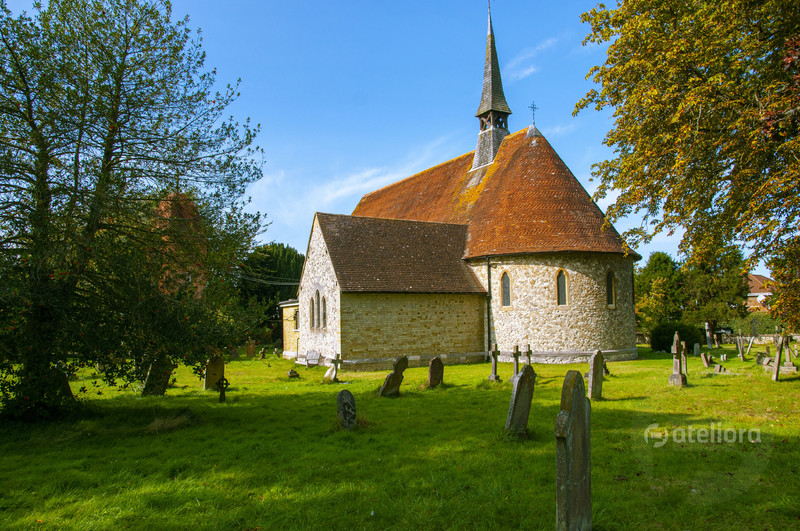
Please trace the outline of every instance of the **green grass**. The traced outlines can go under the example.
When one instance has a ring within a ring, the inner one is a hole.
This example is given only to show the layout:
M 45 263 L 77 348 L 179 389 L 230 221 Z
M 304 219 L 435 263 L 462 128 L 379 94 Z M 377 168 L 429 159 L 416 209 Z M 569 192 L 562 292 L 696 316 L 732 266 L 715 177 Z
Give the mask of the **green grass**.
M 5 424 L 0 435 L 0 528 L 119 528 L 282 529 L 286 528 L 361 529 L 464 529 L 553 528 L 555 521 L 555 424 L 564 374 L 570 369 L 588 370 L 587 365 L 533 366 L 538 375 L 529 424 L 529 439 L 509 440 L 502 435 L 511 391 L 510 364 L 500 364 L 501 384 L 488 383 L 489 364 L 445 367 L 445 388 L 423 390 L 428 369 L 408 369 L 399 399 L 375 397 L 386 372 L 342 374 L 348 384 L 322 384 L 325 367 L 299 368 L 300 381 L 286 378 L 292 362 L 272 359 L 232 361 L 227 368 L 228 402 L 221 405 L 186 368 L 177 372 L 177 384 L 163 397 L 139 398 L 134 391 L 93 386 L 96 376 L 86 372 L 73 386 L 87 385 L 90 394 L 78 419 L 41 425 Z M 777 383 L 752 362 L 740 363 L 730 347 L 727 368 L 736 374 L 711 374 L 696 357 L 689 360 L 689 388 L 667 387 L 672 358 L 642 348 L 640 360 L 608 364 L 613 374 L 604 381 L 604 400 L 592 403 L 592 495 L 595 529 L 785 529 L 800 526 L 800 496 L 796 487 L 800 458 L 800 376 L 785 376 Z M 653 423 L 673 432 L 679 428 L 760 429 L 761 443 L 682 444 L 671 440 L 659 449 L 644 440 L 644 430 Z M 355 396 L 360 425 L 352 433 L 337 429 L 336 392 L 348 388 Z

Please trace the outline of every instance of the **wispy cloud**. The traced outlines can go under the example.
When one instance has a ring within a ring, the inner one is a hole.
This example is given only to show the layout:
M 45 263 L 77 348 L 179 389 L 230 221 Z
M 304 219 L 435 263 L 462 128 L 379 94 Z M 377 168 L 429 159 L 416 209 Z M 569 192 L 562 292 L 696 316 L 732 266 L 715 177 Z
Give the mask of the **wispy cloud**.
M 558 42 L 558 38 L 550 38 L 532 48 L 526 48 L 513 57 L 507 64 L 503 76 L 511 81 L 517 81 L 525 78 L 539 71 L 538 67 L 529 63 L 541 52 L 553 46 Z
M 550 127 L 546 127 L 541 129 L 546 137 L 554 137 L 566 135 L 574 132 L 577 128 L 577 125 L 575 121 L 564 124 L 560 124 Z

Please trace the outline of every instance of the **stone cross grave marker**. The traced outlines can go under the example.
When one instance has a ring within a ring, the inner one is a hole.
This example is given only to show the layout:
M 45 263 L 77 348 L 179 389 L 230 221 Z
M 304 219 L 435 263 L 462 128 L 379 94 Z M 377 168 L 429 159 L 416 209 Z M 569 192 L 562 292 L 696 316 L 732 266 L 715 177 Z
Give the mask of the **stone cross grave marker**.
M 589 397 L 591 400 L 602 399 L 603 374 L 604 357 L 601 351 L 597 350 L 590 358 L 590 367 L 588 381 L 589 393 Z
M 529 417 L 534 389 L 536 375 L 531 365 L 525 365 L 514 380 L 511 399 L 509 407 L 505 430 L 507 434 L 523 437 L 527 435 L 527 425 Z
M 357 422 L 355 400 L 353 394 L 347 389 L 340 391 L 337 395 L 337 417 L 341 428 L 349 430 L 355 427 Z
M 224 376 L 218 380 L 217 385 L 218 390 L 219 388 L 219 403 L 226 403 L 226 392 L 230 384 L 228 380 Z
M 798 372 L 798 370 L 792 362 L 788 345 L 788 337 L 784 335 L 780 335 L 778 341 L 778 345 L 776 349 L 778 353 L 776 359 L 777 360 L 784 359 L 784 363 L 780 366 L 780 373 L 791 373 Z M 785 352 L 785 357 L 781 357 Z
M 683 373 L 688 376 L 687 357 L 688 350 L 686 342 L 682 342 L 681 345 L 682 345 L 681 354 L 681 360 Z
M 519 372 L 519 362 L 520 350 L 518 345 L 514 347 L 513 356 L 514 361 L 513 372 L 514 376 L 516 376 Z
M 387 376 L 379 391 L 379 396 L 391 397 L 399 395 L 399 389 L 404 377 L 403 374 L 408 367 L 408 359 L 406 356 L 402 356 L 395 361 L 393 365 L 393 369 Z
M 570 370 L 566 374 L 562 388 L 560 411 L 555 422 L 557 483 L 557 513 L 556 530 L 587 530 L 592 529 L 590 429 L 591 406 L 584 387 L 583 379 L 578 371 Z
M 428 388 L 434 388 L 443 382 L 444 365 L 440 357 L 435 357 L 430 360 L 429 365 L 429 369 L 427 385 Z
M 491 356 L 491 375 L 487 378 L 491 381 L 499 382 L 503 381 L 499 377 L 497 373 L 497 367 L 499 352 L 497 344 L 494 344 L 494 347 L 490 354 Z
M 527 358 L 527 363 L 528 365 L 532 365 L 532 350 L 530 344 L 527 344 L 527 349 L 525 353 L 525 354 Z
M 204 385 L 204 390 L 211 390 L 218 391 L 217 382 L 224 377 L 224 370 L 225 366 L 223 357 L 215 356 L 207 361 L 205 370 Z
M 341 359 L 341 354 L 337 353 L 331 361 L 331 366 L 326 372 L 324 378 L 334 383 L 338 383 L 338 374 L 342 360 Z
M 676 330 L 672 347 L 673 361 L 673 374 L 670 375 L 669 380 L 669 385 L 681 387 L 687 385 L 687 379 L 682 369 L 682 346 L 678 332 Z

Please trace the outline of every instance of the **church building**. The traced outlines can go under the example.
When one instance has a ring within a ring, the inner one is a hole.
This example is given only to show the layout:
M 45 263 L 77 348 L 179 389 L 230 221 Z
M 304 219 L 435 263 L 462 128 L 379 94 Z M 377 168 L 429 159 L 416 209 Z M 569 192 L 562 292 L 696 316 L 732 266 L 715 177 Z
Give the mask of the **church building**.
M 292 319 L 296 334 L 284 348 L 299 359 L 319 356 L 323 364 L 340 355 L 345 370 L 386 368 L 399 356 L 408 355 L 411 366 L 425 365 L 437 355 L 447 363 L 482 361 L 495 344 L 506 360 L 517 346 L 524 352 L 530 347 L 536 362 L 565 363 L 585 360 L 597 349 L 610 361 L 636 358 L 633 288 L 633 266 L 640 256 L 627 247 L 596 204 L 535 125 L 511 134 L 508 128 L 509 106 L 504 96 L 490 14 L 482 95 L 477 113 L 480 125 L 476 150 L 365 195 L 351 215 L 317 213 L 314 217 L 297 300 L 282 306 L 286 319 Z

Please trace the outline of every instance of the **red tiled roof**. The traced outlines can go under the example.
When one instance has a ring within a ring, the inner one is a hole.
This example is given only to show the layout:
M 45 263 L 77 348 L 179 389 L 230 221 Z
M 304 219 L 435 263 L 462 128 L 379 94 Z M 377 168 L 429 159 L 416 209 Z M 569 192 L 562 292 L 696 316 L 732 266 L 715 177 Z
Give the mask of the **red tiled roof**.
M 603 213 L 543 136 L 528 137 L 524 129 L 505 138 L 492 164 L 470 172 L 474 151 L 366 195 L 361 200 L 352 215 L 360 216 L 467 224 L 469 232 L 464 258 L 560 251 L 581 251 L 625 253 L 627 249 L 616 230 L 610 225 L 603 229 L 604 217 Z M 631 256 L 637 260 L 642 257 L 628 249 Z
M 318 213 L 316 216 L 342 292 L 466 293 L 486 293 L 471 269 L 462 259 L 467 236 L 467 229 L 465 225 L 371 218 Z
M 748 274 L 749 288 L 749 293 L 754 294 L 771 294 L 771 289 L 768 285 L 766 286 L 764 285 L 774 281 L 771 279 L 763 275 L 753 274 Z

